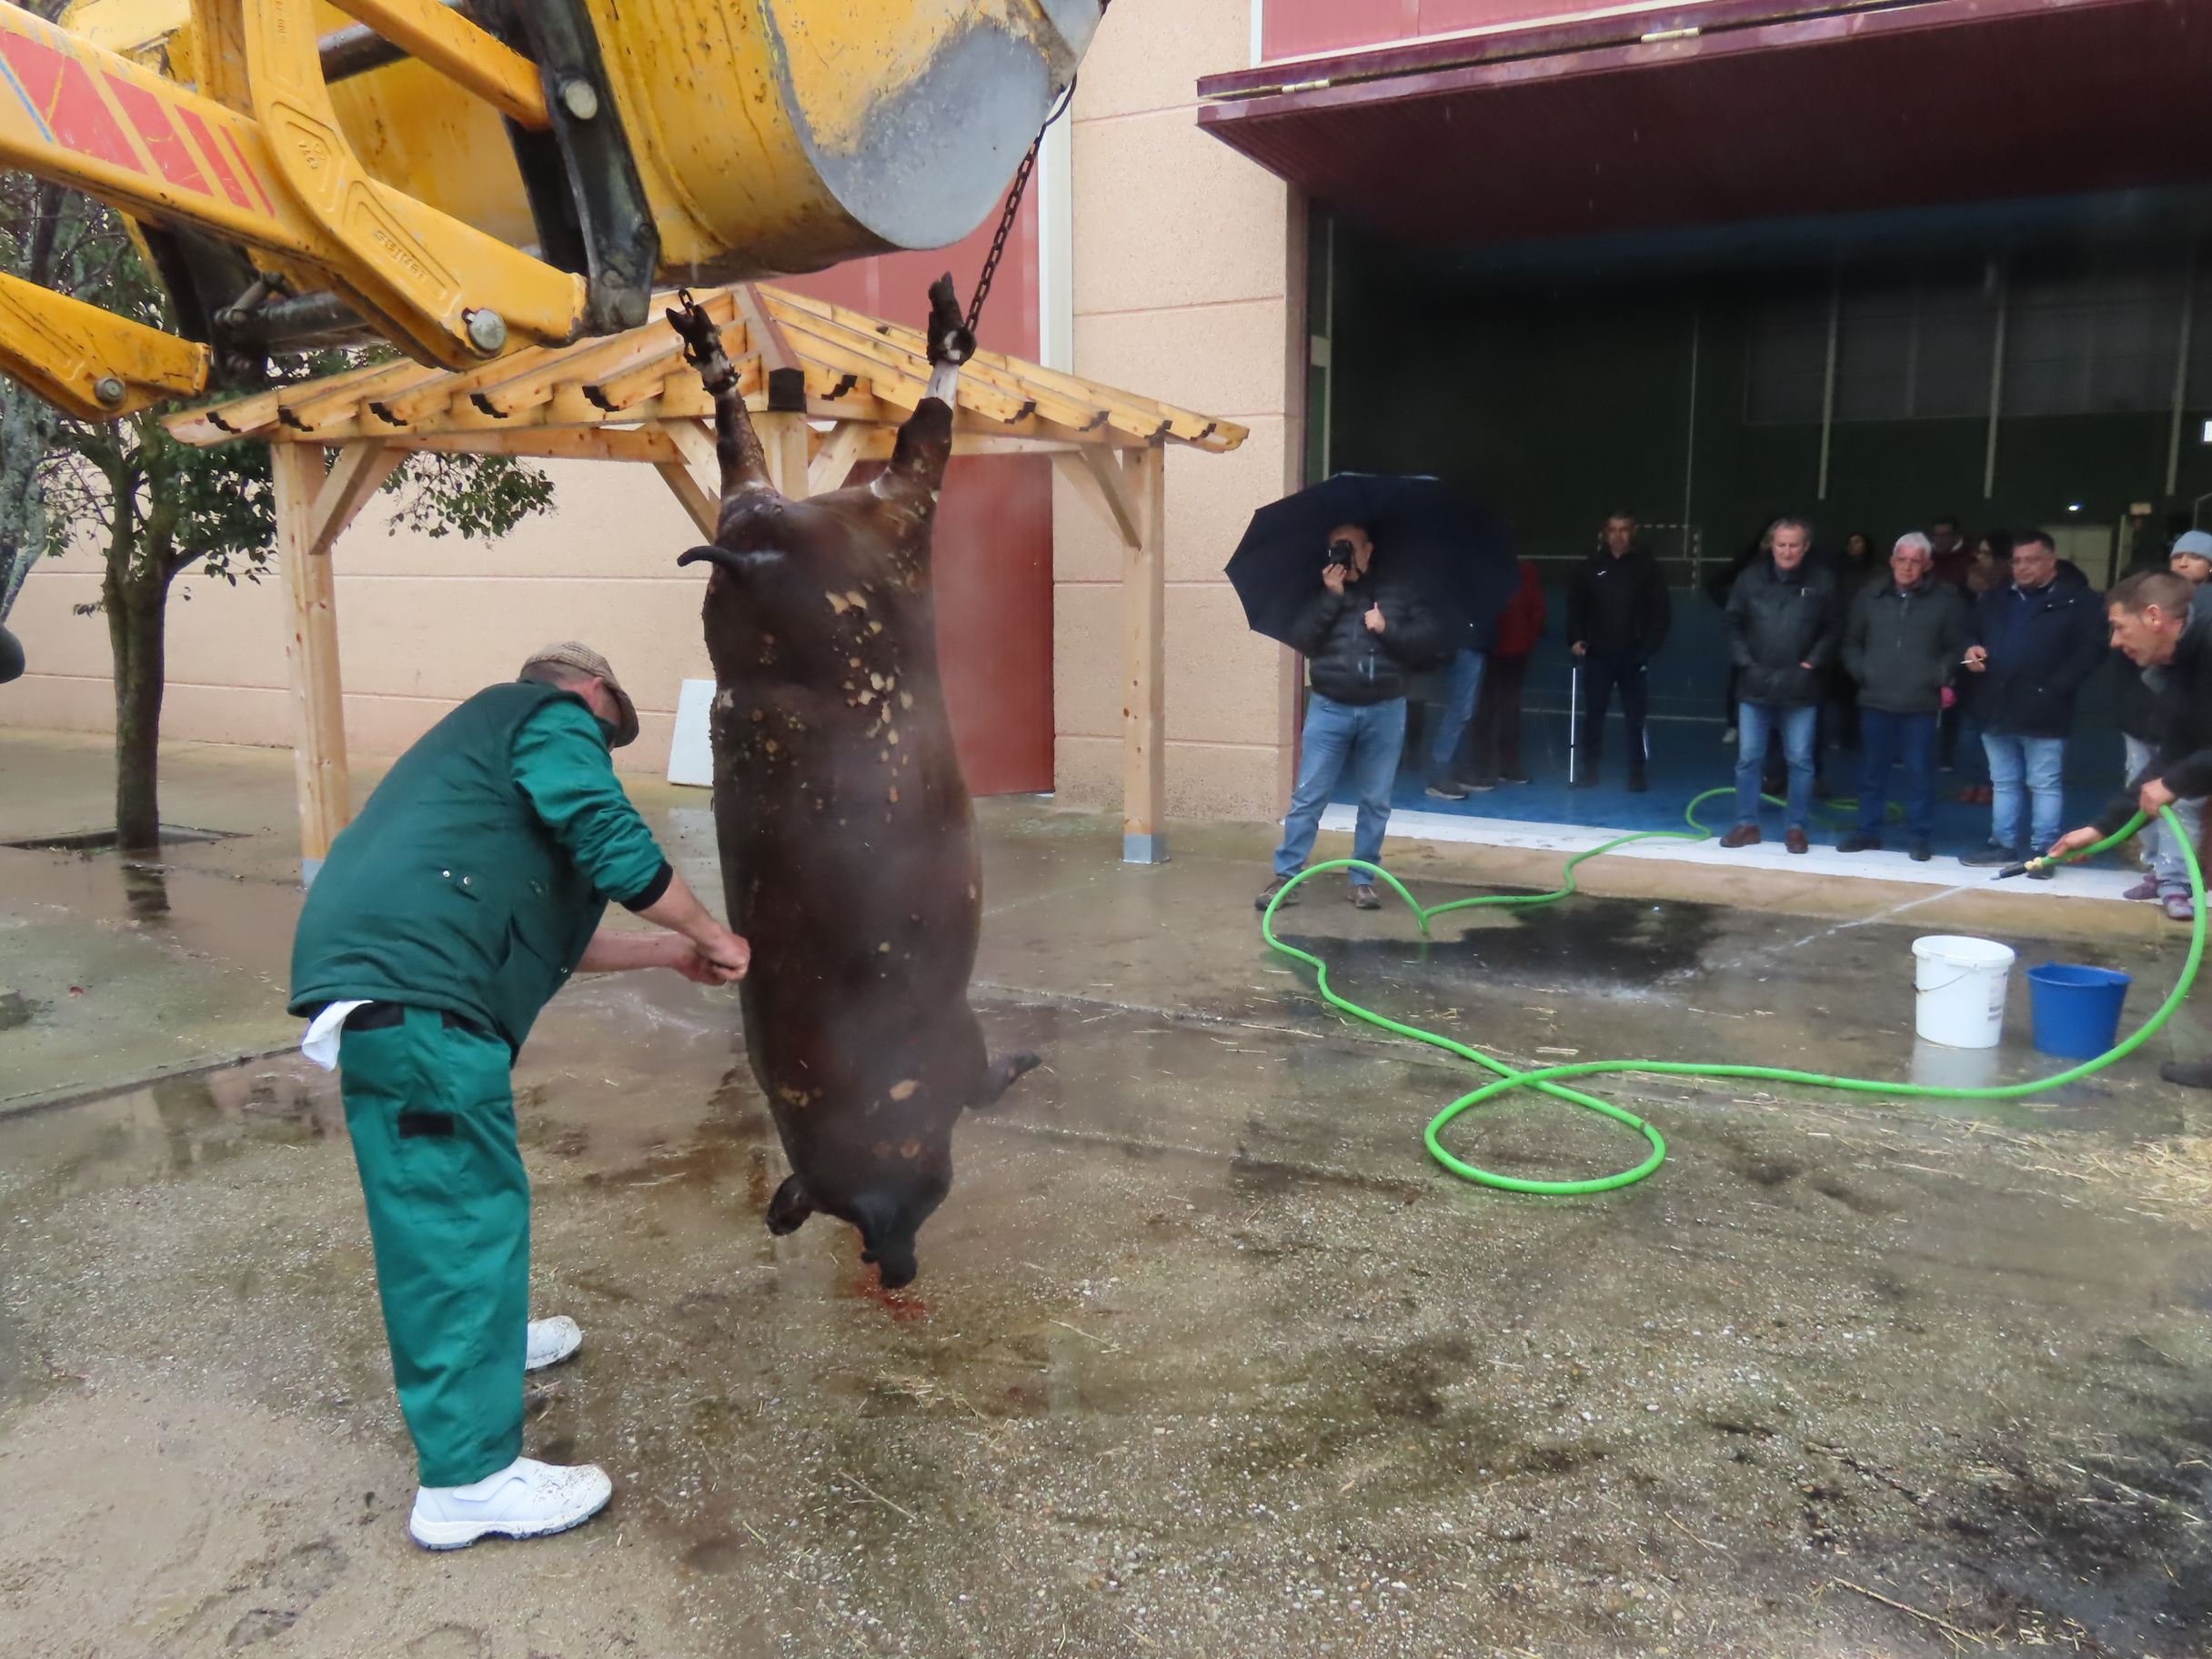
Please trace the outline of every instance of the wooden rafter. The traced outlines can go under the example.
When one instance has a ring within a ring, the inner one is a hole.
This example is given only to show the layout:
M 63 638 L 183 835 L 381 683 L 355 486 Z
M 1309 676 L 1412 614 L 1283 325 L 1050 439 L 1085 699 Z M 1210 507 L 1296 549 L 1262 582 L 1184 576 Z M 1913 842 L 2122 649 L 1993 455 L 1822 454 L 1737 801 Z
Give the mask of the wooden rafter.
M 549 431 L 651 427 L 661 422 L 711 418 L 712 405 L 656 304 L 650 321 L 637 329 L 563 347 L 536 347 L 468 369 L 450 371 L 404 361 L 374 365 L 170 417 L 168 429 L 184 442 L 205 446 L 251 435 L 275 442 L 342 444 L 374 438 L 403 448 L 451 447 L 438 441 L 466 434 L 470 452 L 497 452 L 498 435 L 517 433 L 514 454 L 562 453 L 542 435 Z M 705 291 L 697 297 L 718 321 L 749 407 L 758 415 L 786 415 L 769 408 L 771 373 L 796 369 L 803 381 L 806 420 L 889 427 L 902 421 L 926 395 L 930 371 L 921 331 L 772 287 L 743 285 Z M 1152 443 L 1182 444 L 1216 452 L 1235 448 L 1247 434 L 1240 426 L 989 351 L 979 351 L 963 370 L 957 395 L 956 432 L 968 436 L 1026 439 L 1024 449 L 1141 448 Z M 798 442 L 786 429 L 777 441 L 796 481 Z M 633 457 L 659 464 L 659 445 L 631 446 Z M 871 452 L 870 440 L 855 439 L 856 459 Z
M 379 443 L 370 442 L 346 446 L 313 498 L 307 513 L 307 552 L 317 556 L 326 555 L 367 502 L 407 458 L 404 451 Z

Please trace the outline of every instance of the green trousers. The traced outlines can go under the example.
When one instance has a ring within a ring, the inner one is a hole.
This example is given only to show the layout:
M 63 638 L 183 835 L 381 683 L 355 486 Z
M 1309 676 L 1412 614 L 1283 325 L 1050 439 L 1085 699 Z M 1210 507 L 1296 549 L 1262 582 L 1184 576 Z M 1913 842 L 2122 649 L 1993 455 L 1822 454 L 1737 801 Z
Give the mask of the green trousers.
M 501 1041 L 447 1024 L 439 1012 L 408 1008 L 401 1023 L 377 1030 L 344 1031 L 340 1055 L 343 1103 L 366 1202 L 381 1304 L 402 1411 L 417 1453 L 420 1483 L 429 1486 L 464 1485 L 495 1473 L 521 1454 L 529 1247 L 529 1191 L 517 1141 L 508 1048 Z

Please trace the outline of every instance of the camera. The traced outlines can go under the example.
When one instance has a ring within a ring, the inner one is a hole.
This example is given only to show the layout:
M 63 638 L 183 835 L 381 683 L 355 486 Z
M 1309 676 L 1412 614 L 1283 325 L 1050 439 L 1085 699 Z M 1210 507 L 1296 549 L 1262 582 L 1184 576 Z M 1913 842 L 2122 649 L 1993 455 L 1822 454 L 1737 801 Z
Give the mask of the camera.
M 1354 546 L 1349 539 L 1340 538 L 1329 543 L 1327 552 L 1327 563 L 1332 566 L 1349 567 L 1354 563 Z

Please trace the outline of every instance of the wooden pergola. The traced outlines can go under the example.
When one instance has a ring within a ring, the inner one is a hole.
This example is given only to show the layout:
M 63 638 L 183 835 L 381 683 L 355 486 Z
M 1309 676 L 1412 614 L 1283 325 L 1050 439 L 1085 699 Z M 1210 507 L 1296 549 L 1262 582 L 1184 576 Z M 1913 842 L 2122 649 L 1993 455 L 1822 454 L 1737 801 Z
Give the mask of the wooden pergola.
M 647 327 L 563 347 L 535 347 L 458 373 L 398 360 L 182 412 L 165 423 L 179 440 L 204 447 L 254 437 L 271 443 L 279 561 L 290 607 L 287 641 L 304 874 L 310 879 L 350 815 L 331 553 L 343 530 L 411 452 L 434 451 L 646 463 L 655 468 L 706 538 L 713 535 L 719 506 L 711 401 L 657 305 Z M 980 351 L 960 376 L 954 455 L 1044 454 L 1114 529 L 1122 544 L 1124 860 L 1162 862 L 1165 448 L 1172 443 L 1223 453 L 1244 440 L 1244 427 L 995 353 Z M 719 323 L 778 487 L 790 498 L 838 489 L 859 463 L 889 457 L 899 426 L 925 396 L 930 372 L 920 331 L 780 289 L 747 283 L 696 296 Z

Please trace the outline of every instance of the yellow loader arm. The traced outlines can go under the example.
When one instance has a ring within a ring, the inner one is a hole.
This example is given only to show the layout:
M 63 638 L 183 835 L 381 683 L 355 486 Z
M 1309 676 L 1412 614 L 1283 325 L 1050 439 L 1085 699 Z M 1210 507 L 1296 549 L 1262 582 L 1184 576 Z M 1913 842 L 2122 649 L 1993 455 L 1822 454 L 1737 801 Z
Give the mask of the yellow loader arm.
M 387 339 L 417 360 L 458 370 L 521 348 L 637 327 L 660 278 L 725 280 L 815 269 L 858 255 L 957 241 L 990 210 L 1092 37 L 1101 0 L 82 0 L 57 27 L 0 0 L 0 163 L 98 197 L 128 217 L 177 309 L 181 342 L 74 301 L 0 292 L 0 367 L 82 416 L 255 379 L 270 352 L 335 339 Z
M 136 412 L 157 402 L 196 395 L 207 383 L 209 349 L 0 272 L 0 370 L 79 419 L 99 420 Z

